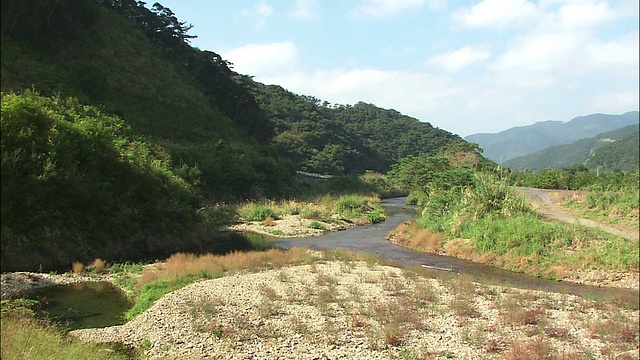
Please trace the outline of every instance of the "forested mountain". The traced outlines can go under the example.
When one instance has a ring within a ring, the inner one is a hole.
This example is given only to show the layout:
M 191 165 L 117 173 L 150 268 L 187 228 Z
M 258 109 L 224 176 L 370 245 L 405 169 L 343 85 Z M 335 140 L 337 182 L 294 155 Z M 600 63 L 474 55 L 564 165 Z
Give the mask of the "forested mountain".
M 434 153 L 443 145 L 465 144 L 459 137 L 390 110 L 384 110 L 368 104 L 334 107 L 323 106 L 315 99 L 256 83 L 248 76 L 237 74 L 220 55 L 190 46 L 190 26 L 178 20 L 177 14 L 157 3 L 150 7 L 138 0 L 0 0 L 1 9 L 2 171 L 1 237 L 2 271 L 68 266 L 72 260 L 88 261 L 93 257 L 115 258 L 132 257 L 156 251 L 175 251 L 215 239 L 216 203 L 238 199 L 295 196 L 295 170 L 342 174 L 369 169 L 385 171 L 394 160 L 409 154 Z
M 636 126 L 635 133 L 618 141 L 606 144 L 598 149 L 586 160 L 585 165 L 592 170 L 598 169 L 600 171 L 620 171 L 631 172 L 638 171 L 640 160 L 640 135 Z
M 392 163 L 404 157 L 421 153 L 435 155 L 440 148 L 450 143 L 462 141 L 458 136 L 436 128 L 425 122 L 404 115 L 394 110 L 381 109 L 373 105 L 360 102 L 354 105 L 333 105 L 311 96 L 296 95 L 279 86 L 261 84 L 245 78 L 246 83 L 252 88 L 253 93 L 261 107 L 275 126 L 274 144 L 295 160 L 304 171 L 334 174 L 360 173 L 366 170 L 386 172 Z
M 635 171 L 638 167 L 638 138 L 639 124 L 626 126 L 610 132 L 600 134 L 590 138 L 579 140 L 571 144 L 553 146 L 526 156 L 518 157 L 504 162 L 504 166 L 516 170 L 528 170 L 536 172 L 546 168 L 560 169 L 574 165 L 585 165 L 592 170 L 598 167 L 603 170 Z
M 632 111 L 620 115 L 594 114 L 574 118 L 569 122 L 553 121 L 545 121 L 526 126 L 516 127 L 497 133 L 487 133 L 475 134 L 465 137 L 465 141 L 476 143 L 484 150 L 483 156 L 499 163 L 501 156 L 503 161 L 530 154 L 548 147 L 557 145 L 568 144 L 581 139 L 592 137 L 598 134 L 617 129 L 628 125 L 639 124 L 639 111 Z

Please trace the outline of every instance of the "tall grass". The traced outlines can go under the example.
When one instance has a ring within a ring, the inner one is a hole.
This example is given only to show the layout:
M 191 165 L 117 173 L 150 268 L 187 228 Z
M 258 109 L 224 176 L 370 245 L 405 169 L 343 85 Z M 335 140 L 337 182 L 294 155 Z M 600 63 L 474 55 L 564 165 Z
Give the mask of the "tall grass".
M 431 234 L 442 233 L 446 235 L 441 244 L 425 245 L 425 240 L 420 241 L 416 238 L 431 239 L 418 229 L 413 230 L 410 236 L 401 236 L 405 245 L 423 250 L 440 252 L 535 275 L 557 278 L 551 269 L 558 266 L 570 269 L 586 268 L 619 271 L 638 271 L 638 240 L 622 241 L 614 236 L 576 225 L 546 222 L 528 206 L 525 198 L 502 182 L 487 174 L 477 174 L 474 185 L 461 192 L 453 191 L 431 194 L 419 222 L 422 227 L 428 229 Z
M 379 221 L 383 219 L 379 198 L 375 196 L 356 194 L 356 193 L 338 196 L 325 195 L 314 198 L 311 202 L 303 202 L 292 200 L 287 200 L 275 201 L 271 200 L 259 201 L 253 201 L 242 204 L 237 207 L 237 214 L 246 221 L 263 221 L 269 217 L 276 219 L 286 215 L 299 215 L 303 218 L 317 220 L 328 219 L 334 214 L 338 214 L 347 219 L 350 219 L 361 216 L 366 216 L 370 213 L 375 213 L 370 217 L 374 220 Z
M 129 359 L 137 357 L 133 350 L 122 348 L 110 347 L 81 342 L 66 335 L 64 329 L 55 324 L 37 318 L 23 308 L 14 309 L 3 305 L 0 325 L 1 329 L 0 358 L 7 360 L 40 359 L 45 360 L 54 359 L 83 360 L 88 358 L 100 360 L 105 359 Z
M 639 209 L 640 187 L 636 186 L 628 186 L 617 189 L 594 189 L 588 193 L 584 198 L 573 199 L 563 204 L 564 207 L 576 212 L 585 217 L 627 227 L 636 230 L 639 228 Z

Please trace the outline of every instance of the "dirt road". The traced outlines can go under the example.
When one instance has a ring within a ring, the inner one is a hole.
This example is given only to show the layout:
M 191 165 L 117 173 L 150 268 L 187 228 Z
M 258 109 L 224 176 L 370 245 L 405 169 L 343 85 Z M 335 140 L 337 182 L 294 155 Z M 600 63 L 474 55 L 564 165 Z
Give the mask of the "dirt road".
M 567 190 L 552 190 L 529 188 L 517 187 L 516 189 L 523 194 L 526 195 L 536 209 L 545 217 L 551 220 L 561 221 L 573 224 L 577 223 L 581 225 L 599 229 L 605 232 L 629 239 L 638 239 L 639 235 L 637 231 L 626 230 L 617 228 L 610 224 L 606 224 L 577 216 L 568 212 L 560 206 L 562 202 L 574 196 L 580 194 L 580 192 Z

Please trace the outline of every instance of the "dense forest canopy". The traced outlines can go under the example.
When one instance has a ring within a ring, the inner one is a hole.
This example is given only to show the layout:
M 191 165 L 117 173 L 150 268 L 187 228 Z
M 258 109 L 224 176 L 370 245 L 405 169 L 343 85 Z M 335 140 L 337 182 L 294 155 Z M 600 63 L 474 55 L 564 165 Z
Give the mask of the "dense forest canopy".
M 361 102 L 354 105 L 333 105 L 311 96 L 296 95 L 277 85 L 263 85 L 246 77 L 242 80 L 251 88 L 256 99 L 274 125 L 276 134 L 274 142 L 279 149 L 299 163 L 301 170 L 321 173 L 340 174 L 361 173 L 366 170 L 387 172 L 392 164 L 405 156 L 423 154 L 435 155 L 442 146 L 455 143 L 466 143 L 458 136 L 434 127 L 426 122 L 422 122 L 393 110 L 382 109 L 374 105 Z

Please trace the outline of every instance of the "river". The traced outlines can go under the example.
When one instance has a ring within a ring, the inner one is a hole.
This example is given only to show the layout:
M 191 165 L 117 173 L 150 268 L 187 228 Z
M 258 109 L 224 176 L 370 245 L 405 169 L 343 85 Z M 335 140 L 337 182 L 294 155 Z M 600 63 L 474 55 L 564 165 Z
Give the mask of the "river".
M 636 309 L 640 308 L 640 297 L 638 291 L 628 289 L 608 288 L 544 279 L 505 270 L 490 266 L 446 256 L 415 251 L 392 243 L 386 240 L 386 235 L 398 225 L 419 215 L 418 208 L 414 206 L 408 206 L 404 204 L 405 198 L 392 198 L 383 200 L 382 204 L 388 216 L 387 220 L 377 224 L 357 227 L 335 232 L 328 232 L 321 236 L 315 237 L 288 239 L 272 239 L 271 241 L 275 246 L 283 248 L 298 247 L 308 247 L 314 249 L 343 249 L 381 256 L 391 261 L 399 264 L 410 265 L 418 264 L 431 269 L 442 269 L 433 271 L 435 276 L 447 276 L 465 274 L 470 280 L 494 285 L 578 295 L 583 297 L 620 302 L 629 307 Z

